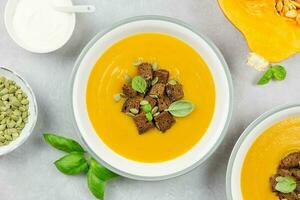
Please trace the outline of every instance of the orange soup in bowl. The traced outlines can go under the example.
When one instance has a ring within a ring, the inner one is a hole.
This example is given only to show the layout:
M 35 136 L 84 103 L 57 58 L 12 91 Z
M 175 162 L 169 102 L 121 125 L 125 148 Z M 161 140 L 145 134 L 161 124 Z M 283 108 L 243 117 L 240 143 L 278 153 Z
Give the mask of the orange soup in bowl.
M 270 184 L 270 179 L 274 173 L 275 174 L 282 159 L 289 154 L 300 150 L 300 117 L 290 117 L 292 118 L 287 118 L 273 125 L 262 133 L 255 141 L 252 145 L 247 154 L 243 164 L 241 175 L 241 188 L 242 192 L 243 200 L 251 200 L 255 199 L 272 200 L 277 200 L 279 199 L 274 192 L 272 192 Z
M 180 156 L 188 151 L 202 138 L 209 126 L 213 116 L 215 107 L 215 87 L 213 78 L 208 67 L 199 54 L 191 47 L 177 38 L 167 35 L 156 33 L 142 33 L 127 37 L 116 43 L 106 50 L 105 52 L 98 60 L 90 74 L 87 87 L 86 97 L 87 109 L 90 120 L 95 130 L 107 146 L 120 155 L 131 160 L 149 163 L 168 161 Z M 125 81 L 123 77 L 136 75 L 136 68 L 132 63 L 140 58 L 151 63 L 157 63 L 164 69 L 168 70 L 172 79 L 179 80 L 183 86 L 185 99 L 192 101 L 195 106 L 194 110 L 189 116 L 182 118 L 176 118 L 176 124 L 167 131 L 163 133 L 156 129 L 152 129 L 145 134 L 139 134 L 132 120 L 121 112 L 122 108 L 122 103 L 116 103 L 113 98 L 115 94 L 120 92 Z

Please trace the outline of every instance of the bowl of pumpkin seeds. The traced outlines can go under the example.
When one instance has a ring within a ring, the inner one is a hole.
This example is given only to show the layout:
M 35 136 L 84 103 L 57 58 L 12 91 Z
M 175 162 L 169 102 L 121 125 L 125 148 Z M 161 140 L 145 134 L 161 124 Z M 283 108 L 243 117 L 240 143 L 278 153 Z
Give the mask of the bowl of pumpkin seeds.
M 33 92 L 28 83 L 22 78 L 17 74 L 9 69 L 0 66 L 0 156 L 8 153 L 14 150 L 18 147 L 22 145 L 30 135 L 33 130 L 37 120 L 37 105 L 35 97 Z

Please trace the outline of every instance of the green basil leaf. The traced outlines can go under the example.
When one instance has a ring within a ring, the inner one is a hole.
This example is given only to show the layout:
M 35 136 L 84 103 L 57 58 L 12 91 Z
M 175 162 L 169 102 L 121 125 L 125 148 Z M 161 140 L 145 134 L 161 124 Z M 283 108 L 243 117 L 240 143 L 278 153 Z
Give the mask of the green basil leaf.
M 147 88 L 147 84 L 144 78 L 140 76 L 135 76 L 132 80 L 131 85 L 132 83 L 132 88 L 136 91 L 140 93 L 145 93 Z
M 71 139 L 68 139 L 64 137 L 52 134 L 47 133 L 43 135 L 46 142 L 48 143 L 55 148 L 69 153 L 72 152 L 85 152 L 83 148 L 75 141 Z
M 192 102 L 185 100 L 180 100 L 172 103 L 166 111 L 169 111 L 173 116 L 178 117 L 184 117 L 190 114 L 194 109 L 194 104 Z
M 94 172 L 94 170 L 91 170 L 91 167 L 87 174 L 87 181 L 89 189 L 92 193 L 97 199 L 103 199 L 104 195 L 105 187 L 105 182 L 98 177 Z
M 265 72 L 265 73 L 260 79 L 257 83 L 259 85 L 264 85 L 268 83 L 269 83 L 269 82 L 273 77 L 273 72 L 271 67 L 269 70 Z
M 153 120 L 153 116 L 151 112 L 147 112 L 149 113 L 145 113 L 147 114 L 145 115 L 148 121 L 151 122 Z
M 111 171 L 107 169 L 96 161 L 94 158 L 91 158 L 90 161 L 90 170 L 92 170 L 95 175 L 99 178 L 104 181 L 107 181 L 113 178 L 118 177 L 118 175 L 113 172 L 111 172 Z
M 271 67 L 273 74 L 273 76 L 275 79 L 280 81 L 285 79 L 286 77 L 286 71 L 284 67 L 279 65 L 274 65 L 276 66 L 272 66 L 272 69 Z
M 149 103 L 147 104 L 142 106 L 144 112 L 146 113 L 151 112 L 152 108 L 150 104 Z
M 85 158 L 83 153 L 75 152 L 73 152 L 63 157 L 55 162 L 55 166 L 56 166 L 58 170 L 65 174 L 70 175 L 78 174 L 84 172 L 86 172 L 88 169 L 88 164 Z
M 282 193 L 288 193 L 293 192 L 296 188 L 297 184 L 295 178 L 294 178 L 290 176 L 284 177 L 280 176 L 276 178 L 276 181 L 277 183 L 275 187 L 276 190 Z

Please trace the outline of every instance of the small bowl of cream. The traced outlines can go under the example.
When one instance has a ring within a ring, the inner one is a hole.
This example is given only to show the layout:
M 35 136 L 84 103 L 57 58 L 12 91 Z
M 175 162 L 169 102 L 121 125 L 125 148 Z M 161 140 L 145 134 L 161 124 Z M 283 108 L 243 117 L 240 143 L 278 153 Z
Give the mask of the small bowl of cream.
M 5 25 L 10 36 L 19 46 L 31 52 L 38 53 L 48 53 L 56 50 L 62 47 L 69 40 L 73 33 L 76 21 L 75 14 L 70 12 L 61 12 L 54 8 L 57 6 L 71 6 L 73 5 L 71 0 L 9 0 L 6 5 L 5 12 Z

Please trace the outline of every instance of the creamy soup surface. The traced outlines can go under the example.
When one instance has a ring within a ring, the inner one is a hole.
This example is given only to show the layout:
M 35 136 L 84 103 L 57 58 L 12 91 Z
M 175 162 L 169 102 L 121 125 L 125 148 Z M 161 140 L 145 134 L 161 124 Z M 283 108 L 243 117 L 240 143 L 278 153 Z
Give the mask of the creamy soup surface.
M 245 158 L 243 165 L 241 176 L 241 187 L 243 198 L 243 200 L 251 200 L 255 199 L 268 200 L 278 200 L 275 194 L 271 192 L 271 187 L 269 181 L 270 177 L 275 174 L 278 166 L 282 158 L 286 156 L 290 153 L 300 151 L 300 117 L 294 117 L 283 120 L 277 123 L 266 130 L 260 135 L 252 145 Z
M 213 78 L 208 67 L 198 53 L 191 47 L 185 43 L 171 36 L 155 33 L 143 33 L 128 37 L 116 43 L 106 50 L 105 52 L 99 59 L 91 72 L 88 82 L 86 96 L 87 109 L 90 120 L 95 130 L 104 143 L 114 151 L 120 155 L 129 159 L 142 162 L 161 162 L 173 159 L 185 153 L 193 147 L 201 138 L 207 130 L 212 119 L 215 107 L 215 88 Z M 170 72 L 170 78 L 177 79 L 183 85 L 185 94 L 184 99 L 188 99 L 194 103 L 196 108 L 192 114 L 184 118 L 176 118 L 176 124 L 165 133 L 161 133 L 157 129 L 153 129 L 144 134 L 139 135 L 136 127 L 131 118 L 121 112 L 123 101 L 117 103 L 113 100 L 113 96 L 121 91 L 122 86 L 125 82 L 124 77 L 127 74 L 132 77 L 136 75 L 136 69 L 132 63 L 139 58 L 143 58 L 143 60 L 158 63 L 160 67 Z

